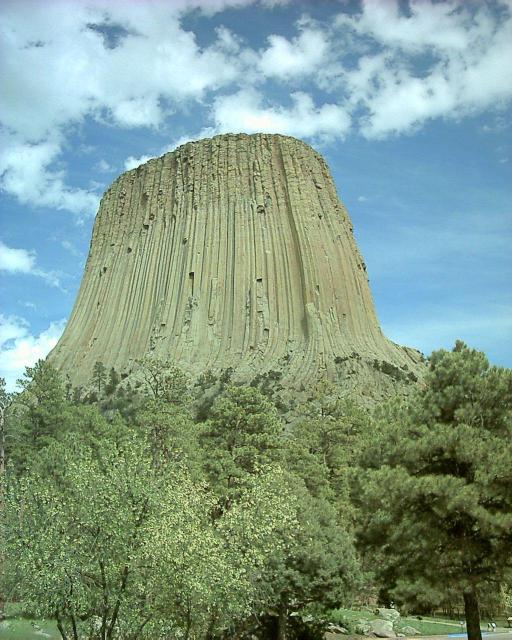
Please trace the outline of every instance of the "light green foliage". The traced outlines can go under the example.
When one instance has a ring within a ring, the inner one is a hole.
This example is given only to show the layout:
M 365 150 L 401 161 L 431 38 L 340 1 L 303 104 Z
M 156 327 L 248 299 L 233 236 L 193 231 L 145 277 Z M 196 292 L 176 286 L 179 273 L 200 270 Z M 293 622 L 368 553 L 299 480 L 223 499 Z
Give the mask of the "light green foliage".
M 106 439 L 95 452 L 71 436 L 41 452 L 41 456 L 52 461 L 54 473 L 43 475 L 36 470 L 19 479 L 12 479 L 7 494 L 6 513 L 7 549 L 11 561 L 7 576 L 16 597 L 38 616 L 56 617 L 68 637 L 75 638 L 81 629 L 90 633 L 97 626 L 96 638 L 114 638 L 121 629 L 135 631 L 146 620 L 148 603 L 144 591 L 145 568 L 141 563 L 140 553 L 147 519 L 159 503 L 159 487 L 162 481 L 151 473 L 151 457 L 138 436 L 127 436 L 121 445 Z
M 273 405 L 259 390 L 249 387 L 232 387 L 214 403 L 209 421 L 205 424 L 200 436 L 205 458 L 204 463 L 208 479 L 221 501 L 222 508 L 213 515 L 218 516 L 235 508 L 246 485 L 261 466 L 278 463 L 291 469 L 283 478 L 282 488 L 295 498 L 297 525 L 295 543 L 272 556 L 268 580 L 270 609 L 280 612 L 280 626 L 286 626 L 289 614 L 299 611 L 314 601 L 327 605 L 337 604 L 350 593 L 359 576 L 358 566 L 352 538 L 340 515 L 343 510 L 347 511 L 347 490 L 343 496 L 345 509 L 341 509 L 341 472 L 337 467 L 341 459 L 346 466 L 346 455 L 340 449 L 338 459 L 328 447 L 314 449 L 321 438 L 306 426 L 291 437 L 285 437 L 281 421 Z M 338 500 L 331 484 L 331 475 L 336 478 L 334 482 L 338 491 Z M 326 449 L 330 455 L 331 468 L 325 461 Z M 315 475 L 314 479 L 308 476 L 312 470 Z
M 10 476 L 4 518 L 8 559 L 4 584 L 11 595 L 37 616 L 56 617 L 63 638 L 87 637 L 94 640 L 181 637 L 200 638 L 242 624 L 267 603 L 270 560 L 292 545 L 298 507 L 278 468 L 263 467 L 248 477 L 239 491 L 237 502 L 213 520 L 212 513 L 220 514 L 218 499 L 198 477 L 198 467 L 188 472 L 189 457 L 175 447 L 180 438 L 184 441 L 186 425 L 172 423 L 175 417 L 185 420 L 185 414 L 168 414 L 168 458 L 155 454 L 155 442 L 150 439 L 151 428 L 136 430 L 128 427 L 118 418 L 110 423 L 92 406 L 73 407 L 76 427 L 39 450 L 37 458 L 23 477 Z M 161 425 L 163 404 L 153 400 L 140 418 L 154 417 Z
M 7 411 L 14 397 L 6 391 L 6 384 L 5 379 L 0 377 L 0 473 L 3 473 L 5 469 L 6 457 L 6 440 L 7 436 L 6 429 L 6 417 Z
M 507 584 L 503 584 L 500 591 L 501 603 L 505 612 L 507 616 L 512 616 L 512 581 Z
M 155 399 L 159 399 L 175 405 L 182 406 L 187 405 L 191 399 L 189 378 L 181 369 L 172 363 L 153 356 L 147 356 L 138 362 L 146 393 Z
M 150 398 L 145 401 L 135 414 L 135 423 L 147 436 L 150 442 L 155 462 L 158 466 L 179 462 L 185 464 L 191 474 L 198 479 L 202 478 L 201 467 L 201 454 L 198 443 L 198 427 L 194 422 L 190 411 L 187 406 L 169 403 L 159 398 Z
M 167 622 L 175 633 L 178 628 L 188 638 L 199 638 L 234 629 L 262 608 L 268 595 L 266 581 L 270 558 L 291 543 L 296 525 L 294 514 L 296 507 L 292 496 L 284 489 L 281 481 L 282 473 L 277 469 L 267 469 L 247 483 L 236 505 L 213 522 L 209 514 L 215 507 L 215 499 L 206 490 L 185 483 L 177 487 L 168 487 L 169 494 L 164 498 L 162 511 L 155 515 L 151 523 L 147 549 L 152 562 L 157 569 L 152 579 L 151 587 L 157 595 L 156 606 L 160 612 L 173 612 Z M 176 509 L 176 501 L 185 508 Z
M 466 599 L 466 608 L 476 612 L 477 592 L 496 588 L 512 569 L 512 450 L 510 446 L 512 434 L 512 374 L 510 370 L 490 367 L 485 356 L 459 342 L 452 352 L 438 351 L 432 355 L 424 386 L 408 404 L 394 406 L 381 416 L 379 433 L 366 449 L 361 462 L 369 468 L 359 484 L 359 500 L 364 517 L 361 528 L 361 541 L 365 548 L 373 547 L 373 564 L 383 583 L 390 587 L 395 599 L 421 604 L 438 604 L 451 592 L 456 591 Z

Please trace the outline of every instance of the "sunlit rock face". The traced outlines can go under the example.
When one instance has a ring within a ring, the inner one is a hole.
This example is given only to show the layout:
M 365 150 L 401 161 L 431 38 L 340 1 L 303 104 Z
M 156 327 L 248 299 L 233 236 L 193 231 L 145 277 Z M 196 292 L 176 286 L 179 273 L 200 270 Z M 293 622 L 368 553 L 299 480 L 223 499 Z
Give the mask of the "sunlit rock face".
M 383 336 L 377 319 L 364 263 L 355 243 L 351 221 L 337 193 L 325 160 L 307 144 L 287 136 L 231 134 L 189 143 L 120 176 L 103 196 L 94 226 L 89 256 L 77 300 L 65 332 L 49 358 L 78 385 L 88 380 L 96 360 L 123 373 L 134 369 L 136 360 L 149 353 L 173 361 L 194 376 L 206 370 L 235 369 L 235 379 L 248 380 L 271 370 L 281 372 L 283 385 L 300 390 L 323 377 L 370 395 L 386 393 L 394 386 L 412 382 L 422 369 L 419 352 L 393 344 Z

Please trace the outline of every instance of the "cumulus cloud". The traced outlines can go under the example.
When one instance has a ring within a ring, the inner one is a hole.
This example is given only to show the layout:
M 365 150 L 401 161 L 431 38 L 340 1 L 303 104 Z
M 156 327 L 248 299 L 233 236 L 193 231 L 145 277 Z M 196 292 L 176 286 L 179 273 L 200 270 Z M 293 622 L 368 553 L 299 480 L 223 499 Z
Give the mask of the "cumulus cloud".
M 15 274 L 27 274 L 42 278 L 50 285 L 60 288 L 60 282 L 58 274 L 53 271 L 45 271 L 39 268 L 36 263 L 36 254 L 34 251 L 14 248 L 8 246 L 0 240 L 0 272 Z
M 259 66 L 265 77 L 274 77 L 284 79 L 300 76 L 306 76 L 314 72 L 323 62 L 329 47 L 328 34 L 318 29 L 306 28 L 295 38 L 289 40 L 279 35 L 272 35 L 268 37 L 269 46 L 261 54 Z
M 188 0 L 111 3 L 101 0 L 43 3 L 32 0 L 4 0 L 0 20 L 0 56 L 4 89 L 0 95 L 0 110 L 4 137 L 0 159 L 0 188 L 27 205 L 69 210 L 80 216 L 95 214 L 99 196 L 94 190 L 69 185 L 62 158 L 71 134 L 86 122 L 92 121 L 126 129 L 167 127 L 177 113 L 195 104 L 206 114 L 201 129 L 208 131 L 275 131 L 312 139 L 341 139 L 350 130 L 371 139 L 412 132 L 432 118 L 456 118 L 512 100 L 512 86 L 505 61 L 512 57 L 512 19 L 510 2 L 478 3 L 444 2 L 363 0 L 359 11 L 342 11 L 336 3 L 329 21 L 314 21 L 304 15 L 294 26 L 295 33 L 270 32 L 263 47 L 253 49 L 235 30 L 226 28 L 218 16 L 209 44 L 201 44 L 194 31 L 184 27 L 183 16 L 194 9 L 207 18 L 228 8 L 242 9 L 252 4 L 269 11 L 284 0 Z M 131 157 L 126 161 L 129 168 L 144 159 Z M 292 100 L 281 97 L 280 85 L 284 85 Z
M 362 11 L 357 18 L 342 14 L 336 20 L 337 26 L 347 26 L 363 36 L 370 36 L 381 43 L 391 47 L 399 47 L 406 51 L 417 52 L 426 47 L 432 47 L 442 50 L 449 49 L 463 51 L 468 43 L 468 30 L 471 26 L 472 20 L 469 12 L 464 10 L 460 2 L 446 0 L 441 3 L 435 3 L 413 0 L 409 3 L 409 13 L 405 14 L 397 1 L 365 0 L 362 5 Z M 486 27 L 490 26 L 487 22 Z
M 410 3 L 409 11 L 406 15 L 397 1 L 384 2 L 365 0 L 360 15 L 339 14 L 335 25 L 341 33 L 348 33 L 364 42 L 373 42 L 374 48 L 360 56 L 355 68 L 337 73 L 331 69 L 331 76 L 336 77 L 348 87 L 350 103 L 364 109 L 359 129 L 367 138 L 381 138 L 392 134 L 407 133 L 421 127 L 427 120 L 440 117 L 458 118 L 472 112 L 504 104 L 512 98 L 512 87 L 504 60 L 512 59 L 512 17 L 510 4 L 497 2 L 493 8 L 487 4 L 465 6 L 459 2 L 430 3 L 417 0 Z
M 60 210 L 68 210 L 80 216 L 91 216 L 95 214 L 99 201 L 99 196 L 92 191 L 81 188 L 73 188 L 65 184 L 66 175 L 64 170 L 51 167 L 58 158 L 61 152 L 60 144 L 56 142 L 46 141 L 37 144 L 18 142 L 7 137 L 3 139 L 4 147 L 0 154 L 0 186 L 2 190 L 17 198 L 21 203 L 41 207 L 48 207 Z
M 198 1 L 143 3 L 107 3 L 96 0 L 77 3 L 54 2 L 49 5 L 31 1 L 15 2 L 7 0 L 3 4 L 0 19 L 0 59 L 2 63 L 3 90 L 0 96 L 1 125 L 5 131 L 0 160 L 0 184 L 3 190 L 26 204 L 68 210 L 79 215 L 94 215 L 99 197 L 88 190 L 67 186 L 62 163 L 63 141 L 70 132 L 88 118 L 126 128 L 159 126 L 172 114 L 176 104 L 202 99 L 207 91 L 216 90 L 232 82 L 239 74 L 239 59 L 226 51 L 226 32 L 210 46 L 202 48 L 197 44 L 195 34 L 181 27 L 180 18 L 182 11 L 206 7 Z M 248 4 L 242 1 L 215 0 L 207 6 L 210 13 L 232 6 Z
M 263 95 L 251 89 L 239 91 L 235 94 L 217 98 L 214 102 L 213 109 L 213 118 L 215 122 L 215 128 L 217 132 L 226 132 L 230 131 L 251 133 L 258 132 L 269 132 L 308 138 L 342 138 L 350 127 L 350 117 L 342 106 L 326 103 L 316 106 L 311 96 L 303 92 L 295 92 L 291 94 L 292 105 L 288 107 L 273 104 L 265 101 Z
M 29 323 L 25 319 L 14 316 L 5 316 L 0 314 L 0 376 L 5 378 L 8 391 L 15 390 L 16 382 L 24 373 L 25 367 L 34 365 L 38 360 L 46 357 L 49 352 L 57 343 L 65 327 L 65 320 L 52 322 L 47 329 L 36 335 L 31 334 Z
M 124 165 L 124 169 L 127 171 L 135 168 L 145 163 L 153 157 L 148 155 L 147 155 L 143 155 L 139 157 L 130 156 L 125 160 Z
M 0 271 L 5 271 L 11 273 L 30 273 L 34 270 L 36 260 L 34 252 L 22 249 L 18 249 L 9 247 L 0 240 Z

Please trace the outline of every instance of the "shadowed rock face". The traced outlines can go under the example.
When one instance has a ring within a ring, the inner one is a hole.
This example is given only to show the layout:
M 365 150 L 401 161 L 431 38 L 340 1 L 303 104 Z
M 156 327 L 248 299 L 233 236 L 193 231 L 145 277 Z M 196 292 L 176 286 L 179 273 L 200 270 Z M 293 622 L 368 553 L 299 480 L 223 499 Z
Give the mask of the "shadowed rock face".
M 309 146 L 299 140 L 278 135 L 222 135 L 188 144 L 121 175 L 104 195 L 97 216 L 85 272 L 75 306 L 64 334 L 49 358 L 78 385 L 89 379 L 94 363 L 99 360 L 121 372 L 130 370 L 135 360 L 151 352 L 162 358 L 170 358 L 194 376 L 207 369 L 235 368 L 235 377 L 249 380 L 257 374 L 276 369 L 283 372 L 282 383 L 295 388 L 306 387 L 321 377 L 377 386 L 413 379 L 421 368 L 418 352 L 391 343 L 383 336 L 376 317 L 364 263 L 354 241 L 351 220 L 339 199 L 325 160 Z

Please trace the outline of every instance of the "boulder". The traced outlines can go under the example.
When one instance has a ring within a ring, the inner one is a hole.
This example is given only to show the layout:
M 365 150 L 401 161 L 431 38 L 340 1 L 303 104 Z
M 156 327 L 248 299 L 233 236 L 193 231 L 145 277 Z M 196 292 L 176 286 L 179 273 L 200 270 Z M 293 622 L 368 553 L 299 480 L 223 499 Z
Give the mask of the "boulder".
M 371 623 L 367 620 L 365 619 L 361 619 L 359 620 L 358 620 L 355 626 L 354 630 L 356 634 L 364 635 L 368 635 L 371 631 L 371 627 L 372 627 Z
M 399 611 L 393 608 L 378 608 L 377 611 L 377 615 L 382 619 L 390 621 L 395 624 L 399 619 L 400 615 Z
M 401 627 L 401 632 L 406 636 L 412 636 L 419 635 L 420 631 L 411 626 L 406 626 L 402 628 Z
M 327 632 L 331 633 L 332 634 L 348 634 L 348 630 L 342 626 L 331 623 L 329 623 L 327 627 Z
M 397 638 L 396 634 L 393 628 L 393 623 L 388 620 L 378 619 L 371 622 L 370 631 L 378 637 L 383 638 Z

